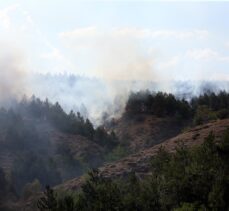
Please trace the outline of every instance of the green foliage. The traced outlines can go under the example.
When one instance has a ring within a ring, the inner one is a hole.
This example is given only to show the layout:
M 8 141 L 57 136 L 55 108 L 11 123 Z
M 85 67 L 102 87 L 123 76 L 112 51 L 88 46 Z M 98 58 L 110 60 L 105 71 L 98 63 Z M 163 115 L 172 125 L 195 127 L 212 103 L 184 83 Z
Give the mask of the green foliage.
M 25 199 L 25 200 L 32 196 L 32 195 L 36 195 L 37 194 L 41 191 L 42 187 L 39 181 L 40 180 L 35 179 L 33 182 L 29 183 L 26 184 L 23 189 L 23 199 Z
M 128 114 L 147 113 L 155 115 L 160 117 L 169 116 L 175 117 L 183 119 L 184 118 L 190 118 L 192 114 L 192 111 L 190 106 L 187 101 L 178 99 L 176 99 L 174 95 L 160 92 L 156 93 L 151 93 L 148 91 L 144 91 L 146 92 L 142 92 L 132 93 L 130 96 L 126 105 L 126 111 Z
M 171 154 L 165 151 L 163 148 L 159 149 L 157 156 L 152 158 L 152 168 L 151 175 L 141 179 L 136 175 L 132 173 L 126 178 L 120 180 L 104 178 L 97 170 L 90 171 L 88 177 L 81 190 L 76 196 L 70 196 L 69 201 L 74 201 L 75 210 L 95 210 L 93 211 L 118 210 L 136 211 L 141 210 L 145 211 L 156 210 L 161 211 L 174 210 L 178 211 L 215 210 L 228 210 L 229 208 L 229 146 L 229 129 L 224 135 L 221 142 L 218 145 L 213 134 L 211 132 L 202 145 L 188 150 L 184 143 L 180 142 L 179 146 L 177 147 L 176 152 Z M 61 209 L 64 211 L 68 209 Z
M 57 202 L 55 193 L 54 193 L 53 189 L 52 189 L 48 186 L 46 186 L 46 189 L 44 193 L 44 197 L 42 197 L 38 200 L 37 204 L 37 208 L 38 207 L 40 211 L 57 211 Z
M 176 98 L 174 95 L 160 92 L 156 93 L 151 93 L 148 91 L 142 91 L 140 92 L 132 93 L 130 96 L 126 105 L 126 114 L 131 116 L 131 117 L 141 113 L 150 114 L 155 115 L 159 117 L 171 117 L 175 118 L 179 122 L 189 119 L 193 119 L 194 125 L 202 124 L 207 122 L 211 120 L 229 118 L 229 93 L 222 91 L 217 94 L 210 92 L 204 94 L 197 97 L 193 97 L 189 102 L 183 99 Z
M 105 160 L 109 162 L 118 160 L 122 158 L 127 156 L 129 153 L 128 149 L 127 148 L 127 147 L 120 145 L 119 145 L 112 150 L 112 151 L 107 154 Z
M 121 210 L 122 208 L 122 203 L 121 194 L 119 188 L 117 184 L 108 179 L 106 179 L 100 176 L 98 171 L 96 170 L 91 170 L 93 171 L 89 172 L 89 177 L 85 184 L 82 187 L 82 191 L 79 196 L 79 199 L 77 204 L 80 209 L 85 210 L 98 210 L 105 211 L 109 210 L 112 211 Z
M 198 96 L 199 97 L 192 98 L 191 103 L 192 107 L 195 109 L 199 106 L 205 105 L 206 106 L 210 108 L 210 110 L 215 111 L 223 109 L 228 109 L 229 107 L 229 93 L 225 92 L 226 91 L 222 91 L 217 94 L 216 94 L 213 92 L 207 92 L 202 95 Z
M 71 195 L 68 195 L 64 196 L 65 197 L 59 199 L 58 202 L 58 207 L 54 210 L 57 211 L 76 211 L 76 207 L 74 199 Z
M 42 187 L 48 184 L 52 186 L 62 182 L 64 180 L 73 178 L 82 174 L 92 167 L 96 167 L 103 162 L 103 156 L 98 154 L 98 159 L 92 159 L 93 156 L 87 154 L 87 151 L 82 157 L 76 158 L 69 146 L 65 141 L 56 144 L 50 141 L 55 133 L 50 135 L 46 129 L 54 127 L 63 133 L 80 135 L 87 138 L 91 141 L 95 142 L 103 148 L 106 153 L 108 153 L 119 143 L 114 132 L 108 133 L 102 126 L 95 129 L 89 119 L 84 119 L 79 112 L 75 113 L 71 110 L 68 114 L 62 108 L 59 103 L 51 104 L 47 98 L 44 102 L 34 96 L 28 100 L 24 97 L 21 102 L 15 102 L 13 109 L 0 109 L 0 129 L 3 139 L 1 142 L 0 152 L 13 154 L 13 163 L 10 174 L 10 181 L 19 196 L 23 193 L 24 188 L 29 189 L 28 184 L 33 182 L 36 178 L 41 184 Z
M 208 106 L 204 105 L 203 106 L 199 106 L 197 107 L 195 115 L 193 121 L 195 126 L 196 125 L 203 124 L 208 122 L 208 121 L 217 119 L 217 114 L 211 110 L 210 109 Z
M 82 175 L 84 171 L 84 167 L 82 164 L 81 160 L 80 160 L 75 157 L 74 156 L 70 149 L 70 146 L 68 146 L 63 143 L 61 143 L 57 148 L 57 152 L 58 156 L 56 156 L 56 161 L 60 167 L 60 171 L 62 178 L 66 179 L 70 179 L 77 176 Z
M 59 173 L 55 165 L 49 160 L 43 159 L 42 157 L 35 154 L 30 153 L 26 155 L 17 159 L 14 163 L 11 174 L 11 181 L 15 188 L 18 194 L 22 194 L 23 188 L 28 182 L 32 182 L 36 179 L 38 179 L 41 184 L 44 185 L 48 184 L 52 185 L 56 185 L 61 182 L 61 178 Z
M 94 141 L 99 144 L 103 146 L 108 150 L 110 151 L 111 150 L 116 146 L 118 145 L 118 140 L 113 130 L 110 134 L 106 132 L 105 128 L 103 127 L 98 127 L 95 131 L 94 137 Z
M 25 114 L 31 116 L 36 119 L 49 121 L 50 123 L 61 131 L 65 133 L 74 134 L 78 134 L 84 136 L 93 141 L 109 149 L 110 149 L 117 145 L 117 138 L 113 132 L 109 135 L 103 127 L 99 127 L 95 130 L 89 119 L 84 119 L 79 112 L 76 113 L 71 110 L 68 115 L 63 109 L 58 102 L 51 104 L 47 99 L 43 103 L 40 99 L 33 96 L 30 102 L 25 100 L 20 105 L 20 110 L 23 110 Z M 28 113 L 25 112 L 27 110 L 30 112 Z
M 201 211 L 206 210 L 204 207 L 194 203 L 183 203 L 179 208 L 175 208 L 174 211 Z
M 224 109 L 226 108 L 222 109 L 216 112 L 217 117 L 220 119 L 224 119 L 229 117 L 229 109 Z
M 94 130 L 92 125 L 88 119 L 85 121 L 84 119 L 78 111 L 76 115 L 72 110 L 69 114 L 67 114 L 57 101 L 55 104 L 51 104 L 47 99 L 43 103 L 40 99 L 33 96 L 30 102 L 25 101 L 21 107 L 21 109 L 28 110 L 30 115 L 37 119 L 44 119 L 48 121 L 54 125 L 54 126 L 60 130 L 65 133 L 78 134 L 85 136 L 89 138 L 93 138 L 93 136 Z

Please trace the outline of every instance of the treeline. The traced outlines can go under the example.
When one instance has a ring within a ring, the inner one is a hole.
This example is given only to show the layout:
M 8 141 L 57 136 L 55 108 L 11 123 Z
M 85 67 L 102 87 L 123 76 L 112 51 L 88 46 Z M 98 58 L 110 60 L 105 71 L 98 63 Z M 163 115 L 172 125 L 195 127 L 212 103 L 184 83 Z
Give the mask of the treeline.
M 208 122 L 210 120 L 222 119 L 227 118 L 229 117 L 229 93 L 225 92 L 226 91 L 222 91 L 217 94 L 213 92 L 209 92 L 199 96 L 200 97 L 195 97 L 191 99 L 190 105 L 194 112 L 194 123 L 196 124 L 200 124 Z
M 141 92 L 131 93 L 126 105 L 126 113 L 130 115 L 140 114 L 142 113 L 155 115 L 159 117 L 175 117 L 181 120 L 184 119 L 190 119 L 194 118 L 198 124 L 205 122 L 209 119 L 224 118 L 229 117 L 229 94 L 224 91 L 219 92 L 218 94 L 210 92 L 204 94 L 197 97 L 193 97 L 190 101 L 183 99 L 176 98 L 173 94 L 169 94 L 161 92 L 156 93 L 152 93 L 148 91 L 139 91 Z
M 103 147 L 112 148 L 117 145 L 117 138 L 114 132 L 108 133 L 106 131 L 102 126 L 94 128 L 92 123 L 87 117 L 86 119 L 78 112 L 76 113 L 72 110 L 68 113 L 62 108 L 58 102 L 54 104 L 50 103 L 48 99 L 43 101 L 33 96 L 28 101 L 25 96 L 22 101 L 17 104 L 16 108 L 16 112 L 25 118 L 27 117 L 42 121 L 47 121 L 52 124 L 56 128 L 64 133 L 81 135 L 103 146 Z
M 191 100 L 191 105 L 193 109 L 197 109 L 198 106 L 208 106 L 211 110 L 215 111 L 223 109 L 229 109 L 229 93 L 225 92 L 226 91 L 222 91 L 217 94 L 213 92 L 209 92 L 205 93 L 204 94 L 197 97 L 193 97 Z
M 146 113 L 149 114 L 155 115 L 160 117 L 171 116 L 179 115 L 183 118 L 188 118 L 192 115 L 192 111 L 190 106 L 188 102 L 183 99 L 181 100 L 176 98 L 173 94 L 169 94 L 161 92 L 156 93 L 152 93 L 148 91 L 143 91 L 135 93 L 131 93 L 126 105 L 126 112 L 130 114 Z
M 58 195 L 48 186 L 43 197 L 38 200 L 37 206 L 40 211 L 48 210 L 53 211 L 85 211 L 89 210 L 100 211 L 120 211 L 124 210 L 128 211 L 149 211 L 153 210 L 164 211 L 170 210 L 183 211 L 210 210 L 220 211 L 229 209 L 229 131 L 226 131 L 220 143 L 216 144 L 214 135 L 211 132 L 202 145 L 189 150 L 181 142 L 175 153 L 169 153 L 162 148 L 159 151 L 157 155 L 152 158 L 151 165 L 151 174 L 146 177 L 142 178 L 137 177 L 134 172 L 129 175 L 129 177 L 121 179 L 112 179 L 103 177 L 98 170 L 89 171 L 88 178 L 81 188 L 80 192 L 67 193 Z

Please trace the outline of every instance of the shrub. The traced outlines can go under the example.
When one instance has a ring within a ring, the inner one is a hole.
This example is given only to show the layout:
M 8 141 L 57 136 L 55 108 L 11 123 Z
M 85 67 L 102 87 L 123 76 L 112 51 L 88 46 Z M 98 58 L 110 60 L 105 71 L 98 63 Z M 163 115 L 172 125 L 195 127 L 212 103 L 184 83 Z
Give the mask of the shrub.
M 42 187 L 39 181 L 40 180 L 35 179 L 33 182 L 29 183 L 26 184 L 23 189 L 23 193 L 22 196 L 24 200 L 25 198 L 25 200 L 32 196 L 33 194 L 33 196 L 39 193 L 42 189 Z

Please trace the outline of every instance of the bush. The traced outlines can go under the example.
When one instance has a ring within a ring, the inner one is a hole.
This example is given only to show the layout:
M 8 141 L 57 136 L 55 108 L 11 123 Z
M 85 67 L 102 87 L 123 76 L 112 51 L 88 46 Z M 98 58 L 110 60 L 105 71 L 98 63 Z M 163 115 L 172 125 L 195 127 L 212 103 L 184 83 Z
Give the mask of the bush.
M 40 180 L 35 179 L 33 182 L 29 183 L 28 183 L 24 186 L 22 196 L 24 200 L 28 199 L 28 198 L 37 194 L 42 190 L 42 187 L 39 181 Z
M 210 107 L 208 107 L 204 105 L 205 106 L 198 106 L 198 107 L 195 114 L 193 121 L 194 125 L 198 125 L 206 123 L 210 121 L 211 120 L 216 120 L 217 118 L 217 114 L 211 110 L 208 108 Z
M 222 109 L 217 112 L 217 117 L 220 119 L 224 119 L 229 117 L 229 110 L 227 109 Z
M 122 158 L 127 156 L 129 153 L 128 149 L 125 146 L 119 145 L 118 146 L 114 148 L 111 152 L 107 154 L 105 160 L 109 162 L 118 160 Z

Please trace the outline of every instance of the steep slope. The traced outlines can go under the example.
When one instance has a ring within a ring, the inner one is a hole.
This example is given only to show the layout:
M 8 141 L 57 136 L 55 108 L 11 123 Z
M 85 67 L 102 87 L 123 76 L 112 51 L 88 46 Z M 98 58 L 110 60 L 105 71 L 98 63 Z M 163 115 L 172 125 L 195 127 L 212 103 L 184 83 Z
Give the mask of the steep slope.
M 96 167 L 102 164 L 103 156 L 103 148 L 98 145 L 87 138 L 83 136 L 79 135 L 74 135 L 63 133 L 59 131 L 53 127 L 47 122 L 42 121 L 38 121 L 35 125 L 35 130 L 38 131 L 40 138 L 43 140 L 42 143 L 35 143 L 34 150 L 39 151 L 42 145 L 48 152 L 48 154 L 54 158 L 58 158 L 61 154 L 66 153 L 74 159 L 76 160 L 80 160 L 86 164 L 90 164 L 91 167 Z M 6 175 L 10 175 L 10 173 L 13 167 L 14 160 L 17 160 L 20 155 L 25 152 L 15 151 L 11 149 L 13 148 L 7 147 L 1 147 L 7 143 L 6 132 L 2 132 L 0 138 L 0 167 L 5 171 Z M 29 125 L 30 120 L 26 120 Z
M 43 140 L 43 143 L 36 143 L 34 150 L 38 149 L 36 153 L 39 153 L 40 146 L 39 145 L 43 144 L 45 150 L 47 150 L 46 154 L 40 154 L 49 163 L 49 155 L 55 163 L 60 173 L 61 178 L 65 179 L 69 179 L 81 175 L 85 172 L 90 168 L 99 166 L 103 163 L 103 159 L 104 149 L 97 144 L 86 138 L 80 135 L 74 135 L 63 133 L 59 131 L 53 127 L 47 122 L 36 122 L 36 129 L 39 133 Z M 24 151 L 21 152 L 12 150 L 12 148 L 2 147 L 7 142 L 6 135 L 3 131 L 0 138 L 0 165 L 9 181 L 10 183 L 12 176 L 12 171 L 14 171 L 17 166 L 15 166 L 15 161 L 19 161 L 20 165 L 20 157 L 25 156 Z M 13 190 L 15 189 L 10 189 L 10 193 L 6 193 L 5 199 L 0 197 L 0 210 L 5 210 L 6 208 L 10 210 L 20 210 L 25 205 L 17 204 L 18 194 Z M 26 152 L 31 153 L 29 150 Z M 67 166 L 71 163 L 70 167 Z M 28 172 L 24 172 L 25 175 Z M 71 167 L 74 166 L 74 169 Z
M 114 130 L 119 139 L 125 144 L 128 144 L 131 151 L 133 152 L 137 152 L 140 150 L 145 149 L 160 143 L 180 133 L 182 129 L 188 124 L 184 120 L 182 123 L 177 121 L 172 118 L 167 117 L 161 118 L 154 115 L 144 114 L 138 114 L 129 117 L 128 115 L 124 114 L 121 118 L 113 122 L 108 128 Z
M 229 128 L 229 119 L 221 120 L 211 122 L 207 124 L 201 125 L 188 130 L 170 139 L 169 139 L 162 143 L 154 146 L 148 149 L 143 150 L 135 154 L 129 156 L 116 162 L 107 164 L 100 168 L 101 174 L 106 177 L 112 177 L 110 178 L 124 176 L 130 172 L 134 171 L 139 174 L 147 174 L 149 169 L 150 165 L 149 165 L 151 157 L 155 155 L 158 151 L 160 147 L 163 147 L 170 152 L 173 152 L 180 143 L 183 142 L 185 146 L 190 147 L 201 144 L 211 131 L 213 132 L 216 138 L 216 141 L 218 141 L 226 129 Z M 71 190 L 75 190 L 79 189 L 84 179 L 82 176 L 66 182 L 61 185 L 57 186 L 58 189 Z

